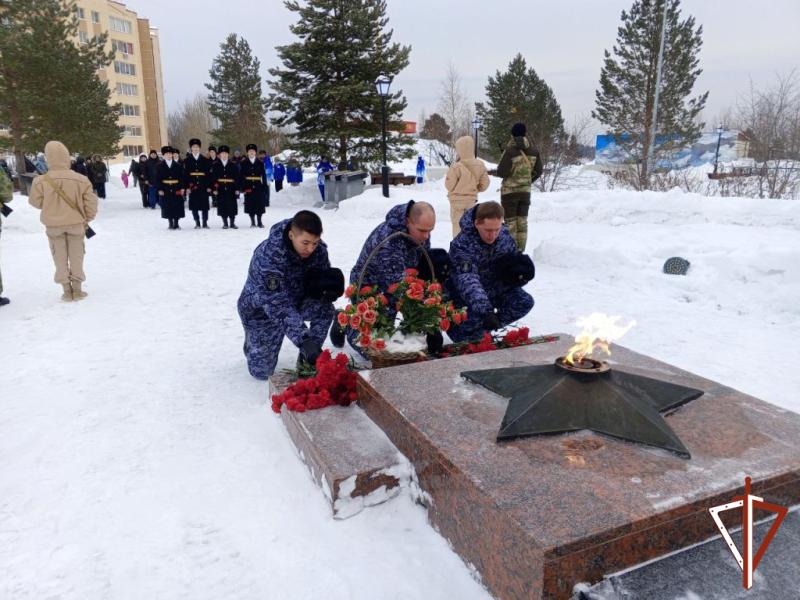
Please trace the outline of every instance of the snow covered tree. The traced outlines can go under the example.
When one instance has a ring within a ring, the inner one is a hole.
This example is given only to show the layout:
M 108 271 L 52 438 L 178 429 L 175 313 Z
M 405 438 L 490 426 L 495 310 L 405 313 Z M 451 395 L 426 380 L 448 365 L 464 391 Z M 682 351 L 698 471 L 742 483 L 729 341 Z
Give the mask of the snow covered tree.
M 269 139 L 265 115 L 267 102 L 262 95 L 262 85 L 260 73 L 260 61 L 253 56 L 249 43 L 232 32 L 220 46 L 220 54 L 214 59 L 210 71 L 211 83 L 204 84 L 209 91 L 208 102 L 210 112 L 220 125 L 211 133 L 220 143 L 243 149 L 247 143 L 254 143 L 261 147 L 266 147 Z M 195 132 L 199 136 L 204 132 Z
M 542 153 L 542 159 L 546 163 L 546 150 L 554 136 L 564 137 L 564 123 L 560 107 L 551 88 L 537 74 L 534 69 L 528 67 L 522 55 L 518 54 L 510 63 L 506 72 L 497 71 L 494 77 L 490 76 L 486 88 L 486 102 L 476 104 L 477 113 L 483 122 L 482 138 L 486 141 L 480 144 L 487 149 L 487 157 L 497 161 L 510 137 L 510 129 L 515 122 L 522 122 L 526 124 L 528 136 Z
M 110 93 L 109 86 L 98 77 L 98 70 L 110 64 L 115 54 L 106 51 L 107 34 L 96 36 L 78 44 L 79 35 L 74 3 L 65 3 L 58 0 L 0 0 L 0 122 L 9 125 L 10 138 L 0 138 L 0 145 L 12 146 L 19 165 L 24 165 L 23 154 L 41 151 L 48 140 L 60 140 L 72 152 L 109 156 L 117 153 L 123 130 L 116 124 L 122 107 L 118 104 L 109 105 Z
M 277 48 L 284 68 L 270 68 L 272 93 L 270 97 L 270 109 L 278 114 L 273 120 L 278 126 L 294 126 L 293 147 L 309 157 L 332 156 L 341 162 L 353 157 L 362 164 L 374 166 L 381 163 L 381 138 L 382 126 L 381 99 L 376 90 L 374 81 L 381 73 L 394 78 L 409 62 L 410 47 L 391 42 L 393 31 L 387 29 L 386 0 L 287 0 L 284 5 L 300 19 L 289 28 L 300 40 Z M 403 130 L 402 115 L 407 104 L 404 95 L 395 85 L 386 101 L 387 130 L 398 132 Z M 390 159 L 411 156 L 413 140 L 409 136 L 392 134 L 387 137 L 387 152 Z
M 690 99 L 696 79 L 701 73 L 698 56 L 702 43 L 702 26 L 696 27 L 693 16 L 681 21 L 680 0 L 635 0 L 630 11 L 623 11 L 613 54 L 606 50 L 600 78 L 600 89 L 596 91 L 596 107 L 591 116 L 607 126 L 609 133 L 615 136 L 617 145 L 625 150 L 631 164 L 636 166 L 636 173 L 631 182 L 639 189 L 647 189 L 650 184 L 650 166 L 661 156 L 667 156 L 675 147 L 691 144 L 699 137 L 704 124 L 697 121 L 705 105 L 708 92 Z M 653 124 L 658 58 L 665 5 L 666 3 L 666 25 L 661 85 L 657 113 L 657 123 Z M 654 131 L 660 138 L 655 157 L 650 156 L 649 140 Z

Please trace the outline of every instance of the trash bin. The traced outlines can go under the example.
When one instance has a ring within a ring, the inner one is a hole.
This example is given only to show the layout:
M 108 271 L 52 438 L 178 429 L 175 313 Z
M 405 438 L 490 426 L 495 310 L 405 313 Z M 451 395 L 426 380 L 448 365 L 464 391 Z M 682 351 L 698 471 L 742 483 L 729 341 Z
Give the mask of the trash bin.
M 19 174 L 21 185 L 21 193 L 25 196 L 29 196 L 34 178 L 39 175 L 36 173 L 25 173 L 23 174 Z

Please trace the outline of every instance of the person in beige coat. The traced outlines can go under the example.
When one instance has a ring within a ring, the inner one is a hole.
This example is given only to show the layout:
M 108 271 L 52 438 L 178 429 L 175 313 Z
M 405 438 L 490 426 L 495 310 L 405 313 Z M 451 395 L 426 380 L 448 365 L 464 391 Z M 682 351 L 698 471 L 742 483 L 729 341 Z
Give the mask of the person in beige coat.
M 94 219 L 97 213 L 97 198 L 87 177 L 70 169 L 70 156 L 65 145 L 57 141 L 49 141 L 45 147 L 45 155 L 49 168 L 49 173 L 34 178 L 29 199 L 30 204 L 41 211 L 40 221 L 46 226 L 46 232 L 56 269 L 54 280 L 63 286 L 62 301 L 82 300 L 88 294 L 80 288 L 85 280 L 83 267 L 85 235 L 88 223 Z
M 474 156 L 474 139 L 470 136 L 463 136 L 456 141 L 455 147 L 458 158 L 451 166 L 446 174 L 445 185 L 448 192 L 448 199 L 450 203 L 450 210 L 453 238 L 460 233 L 459 222 L 465 211 L 477 203 L 478 193 L 485 191 L 489 185 L 489 179 L 486 167 L 483 162 Z

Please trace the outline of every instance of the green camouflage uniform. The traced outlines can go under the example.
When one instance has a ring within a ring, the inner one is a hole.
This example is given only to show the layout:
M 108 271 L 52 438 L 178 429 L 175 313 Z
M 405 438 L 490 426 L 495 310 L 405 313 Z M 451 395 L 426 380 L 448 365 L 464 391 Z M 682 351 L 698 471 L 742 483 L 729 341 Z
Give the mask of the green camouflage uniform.
M 10 202 L 13 198 L 13 185 L 11 181 L 7 176 L 5 172 L 0 171 L 0 208 L 4 204 Z M 2 296 L 3 288 L 2 275 L 0 271 L 0 296 Z M 2 230 L 2 217 L 0 214 L 0 234 Z
M 534 149 L 528 139 L 524 137 L 513 137 L 507 144 L 497 168 L 497 175 L 503 178 L 501 189 L 501 203 L 506 213 L 505 222 L 519 249 L 525 251 L 527 240 L 527 218 L 530 205 L 530 190 L 532 182 L 539 178 L 542 172 L 542 166 L 538 150 Z

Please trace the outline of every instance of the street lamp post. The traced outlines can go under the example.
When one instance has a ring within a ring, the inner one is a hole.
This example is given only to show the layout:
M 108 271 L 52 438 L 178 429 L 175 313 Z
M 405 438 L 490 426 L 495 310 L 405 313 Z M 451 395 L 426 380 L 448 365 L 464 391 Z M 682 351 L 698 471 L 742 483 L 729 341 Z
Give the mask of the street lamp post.
M 715 157 L 714 170 L 714 174 L 716 174 L 718 170 L 718 165 L 719 153 L 721 141 L 721 136 L 724 131 L 724 127 L 720 124 L 717 129 L 718 137 L 716 148 Z
M 478 157 L 479 137 L 479 131 L 482 126 L 482 122 L 477 116 L 472 120 L 472 125 L 474 133 L 474 153 L 476 158 Z
M 389 197 L 389 168 L 387 162 L 387 140 L 386 117 L 386 99 L 389 94 L 390 86 L 392 82 L 392 78 L 382 73 L 375 81 L 377 91 L 381 98 L 382 122 L 382 144 L 383 164 L 381 169 L 382 179 L 382 188 L 384 197 Z

